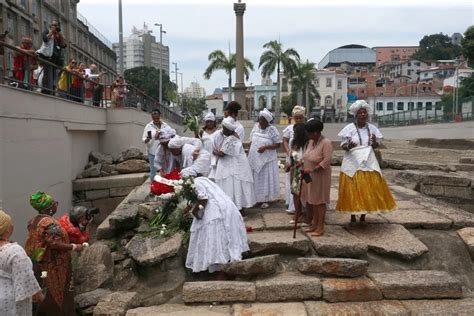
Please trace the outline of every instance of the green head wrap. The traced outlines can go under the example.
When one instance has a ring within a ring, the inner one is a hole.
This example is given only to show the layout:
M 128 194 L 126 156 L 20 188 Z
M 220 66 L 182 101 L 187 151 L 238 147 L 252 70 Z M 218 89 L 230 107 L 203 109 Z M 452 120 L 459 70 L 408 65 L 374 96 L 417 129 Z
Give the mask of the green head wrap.
M 30 200 L 30 205 L 39 212 L 49 208 L 53 205 L 55 201 L 54 200 L 51 196 L 43 192 L 39 191 L 31 195 Z

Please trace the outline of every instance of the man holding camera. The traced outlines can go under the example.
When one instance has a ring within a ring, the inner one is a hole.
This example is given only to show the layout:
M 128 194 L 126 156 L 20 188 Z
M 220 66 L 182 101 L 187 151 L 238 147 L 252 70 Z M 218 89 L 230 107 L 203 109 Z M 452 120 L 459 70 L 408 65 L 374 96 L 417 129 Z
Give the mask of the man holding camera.
M 93 219 L 93 217 L 99 213 L 99 208 L 93 208 L 89 209 L 83 206 L 76 206 L 71 209 L 69 213 L 62 216 L 59 220 L 59 222 L 63 228 L 67 233 L 69 237 L 69 241 L 74 244 L 82 245 L 84 243 L 88 243 L 90 238 L 88 226 Z
M 52 48 L 52 52 L 50 56 L 43 56 L 39 51 L 39 56 L 54 64 L 58 66 L 57 68 L 50 65 L 45 65 L 44 69 L 43 80 L 43 94 L 54 94 L 54 90 L 56 83 L 58 75 L 59 69 L 63 68 L 64 62 L 64 55 L 63 51 L 66 46 L 66 41 L 61 31 L 60 25 L 57 20 L 53 20 L 50 25 L 50 29 L 44 31 L 42 35 L 43 43 L 51 43 L 53 47 Z
M 150 167 L 150 178 L 152 182 L 156 174 L 156 168 L 154 163 L 155 155 L 160 144 L 159 139 L 160 134 L 160 130 L 166 127 L 170 127 L 164 122 L 162 122 L 160 117 L 161 113 L 157 108 L 151 112 L 152 121 L 145 126 L 142 138 L 142 140 L 146 145 L 146 151 L 148 156 Z

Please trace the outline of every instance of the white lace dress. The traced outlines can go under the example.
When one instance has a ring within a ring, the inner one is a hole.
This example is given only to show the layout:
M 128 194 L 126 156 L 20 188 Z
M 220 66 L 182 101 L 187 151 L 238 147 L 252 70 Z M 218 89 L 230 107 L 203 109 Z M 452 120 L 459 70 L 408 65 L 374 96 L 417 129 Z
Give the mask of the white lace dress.
M 192 269 L 193 272 L 199 272 L 209 270 L 211 273 L 219 270 L 220 265 L 230 262 L 241 260 L 241 254 L 249 250 L 245 225 L 242 217 L 239 211 L 232 201 L 215 183 L 204 177 L 199 177 L 194 179 L 195 189 L 199 199 L 207 199 L 207 204 L 204 210 L 204 214 L 202 220 L 194 219 L 190 230 L 191 234 L 186 262 L 186 267 Z
M 293 211 L 295 211 L 295 207 L 294 203 L 293 196 L 291 193 L 291 172 L 287 172 L 286 174 L 285 172 L 285 204 L 288 205 L 288 210 Z M 290 148 L 294 135 L 294 124 L 289 124 L 283 131 L 283 138 L 287 138 L 289 141 L 288 145 Z M 289 154 L 287 151 L 286 156 L 286 162 L 288 163 L 292 162 Z
M 32 316 L 32 295 L 41 290 L 36 280 L 33 273 L 32 263 L 22 247 L 15 243 L 0 246 L 0 316 Z

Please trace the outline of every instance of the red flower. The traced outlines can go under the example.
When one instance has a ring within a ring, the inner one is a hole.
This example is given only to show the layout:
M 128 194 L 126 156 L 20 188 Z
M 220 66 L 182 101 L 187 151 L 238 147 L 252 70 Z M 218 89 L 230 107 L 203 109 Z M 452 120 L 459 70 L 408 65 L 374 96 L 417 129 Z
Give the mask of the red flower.
M 159 182 L 153 181 L 151 187 L 151 191 L 153 194 L 158 195 L 175 192 L 174 191 L 174 187 Z M 178 169 L 174 169 L 171 173 L 165 175 L 164 178 L 171 180 L 180 180 L 181 178 Z
M 246 232 L 249 233 L 253 232 L 253 228 L 251 226 L 247 226 L 246 228 Z

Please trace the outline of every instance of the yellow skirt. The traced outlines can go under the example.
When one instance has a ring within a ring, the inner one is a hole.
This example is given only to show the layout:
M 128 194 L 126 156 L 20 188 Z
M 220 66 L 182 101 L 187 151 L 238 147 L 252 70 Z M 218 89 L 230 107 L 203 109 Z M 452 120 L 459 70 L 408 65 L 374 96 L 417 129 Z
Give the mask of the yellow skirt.
M 395 210 L 397 206 L 385 180 L 380 173 L 373 171 L 357 171 L 352 178 L 341 172 L 339 179 L 339 186 L 338 199 L 336 207 L 336 211 L 358 214 L 389 212 Z

